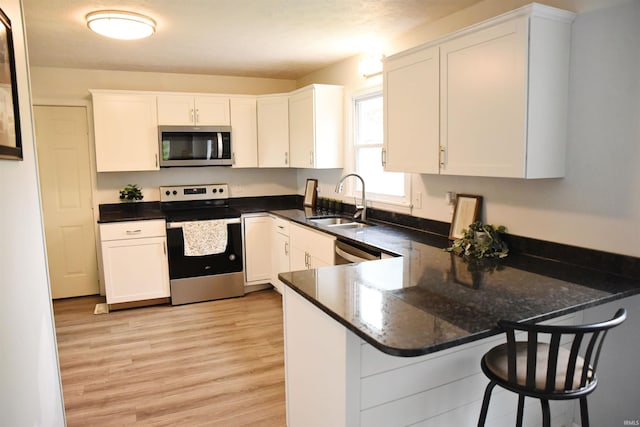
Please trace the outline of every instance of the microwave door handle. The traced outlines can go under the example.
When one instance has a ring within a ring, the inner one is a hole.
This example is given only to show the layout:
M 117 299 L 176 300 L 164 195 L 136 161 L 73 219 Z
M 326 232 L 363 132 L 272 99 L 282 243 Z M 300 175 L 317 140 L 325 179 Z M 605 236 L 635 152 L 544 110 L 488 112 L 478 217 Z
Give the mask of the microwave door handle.
M 217 155 L 218 153 L 218 159 L 222 159 L 223 157 L 223 149 L 222 134 L 221 132 L 217 132 L 217 136 L 218 150 Z
M 212 141 L 211 139 L 207 139 L 207 154 L 206 159 L 208 160 L 212 158 Z

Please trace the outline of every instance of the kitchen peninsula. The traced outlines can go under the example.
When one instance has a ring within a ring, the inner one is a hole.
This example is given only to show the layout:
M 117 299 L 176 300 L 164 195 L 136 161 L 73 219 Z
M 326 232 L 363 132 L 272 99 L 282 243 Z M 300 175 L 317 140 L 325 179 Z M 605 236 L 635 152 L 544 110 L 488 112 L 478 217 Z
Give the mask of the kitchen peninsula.
M 510 256 L 500 265 L 471 270 L 460 258 L 442 250 L 448 243 L 445 237 L 381 223 L 367 227 L 333 232 L 340 238 L 375 247 L 401 257 L 354 264 L 283 273 L 278 276 L 287 285 L 284 294 L 288 424 L 293 427 L 300 425 L 365 426 L 418 425 L 441 426 L 475 425 L 486 380 L 480 371 L 480 359 L 483 353 L 503 340 L 496 326 L 497 319 L 557 323 L 582 323 L 582 310 L 640 293 L 640 283 L 627 277 L 517 253 Z M 489 414 L 491 426 L 513 425 L 516 406 L 515 394 L 496 393 L 496 404 Z M 555 425 L 571 425 L 573 414 L 572 402 L 551 406 Z M 327 231 L 327 227 L 313 225 L 300 209 L 272 212 L 289 220 Z M 540 409 L 531 404 L 528 418 L 537 423 Z

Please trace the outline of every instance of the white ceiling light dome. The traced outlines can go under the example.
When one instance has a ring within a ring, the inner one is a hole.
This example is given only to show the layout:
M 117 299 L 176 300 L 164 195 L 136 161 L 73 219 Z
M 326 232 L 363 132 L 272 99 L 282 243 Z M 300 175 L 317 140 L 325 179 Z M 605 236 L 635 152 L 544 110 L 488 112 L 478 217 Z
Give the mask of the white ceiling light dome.
M 97 11 L 89 13 L 86 17 L 88 27 L 93 31 L 107 37 L 124 40 L 133 40 L 148 37 L 155 33 L 156 22 L 152 19 L 146 16 L 137 13 L 111 10 L 106 10 L 102 11 Z

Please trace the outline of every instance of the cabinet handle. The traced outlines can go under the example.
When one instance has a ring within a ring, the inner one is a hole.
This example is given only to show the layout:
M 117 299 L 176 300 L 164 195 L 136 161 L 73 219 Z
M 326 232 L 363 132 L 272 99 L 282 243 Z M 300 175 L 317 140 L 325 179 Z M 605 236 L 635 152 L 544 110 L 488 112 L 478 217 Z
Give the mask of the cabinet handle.
M 166 242 L 163 242 L 164 255 L 166 256 L 167 255 L 167 251 Z
M 313 151 L 310 151 L 310 165 L 313 166 L 314 164 L 314 155 Z
M 285 152 L 285 159 L 284 164 L 287 165 L 288 165 L 288 152 Z
M 381 152 L 381 162 L 383 167 L 387 166 L 386 165 L 386 149 L 382 149 Z
M 444 146 L 440 146 L 439 149 L 439 159 L 440 167 L 443 168 L 445 167 L 446 159 L 446 149 Z
M 190 121 L 193 123 L 195 123 L 195 112 L 193 108 L 191 109 L 190 110 Z
M 198 123 L 199 123 L 199 109 L 196 109 L 195 112 L 195 122 Z
M 236 159 L 235 152 L 233 152 L 232 155 L 232 164 L 235 165 L 236 163 Z
M 155 167 L 158 167 L 158 154 L 155 154 Z
M 288 242 L 285 242 L 284 249 L 284 251 L 285 255 L 289 255 L 289 251 L 288 246 L 289 246 Z
M 140 229 L 136 229 L 138 230 L 126 230 L 126 234 L 128 235 L 132 235 L 139 234 L 143 231 Z

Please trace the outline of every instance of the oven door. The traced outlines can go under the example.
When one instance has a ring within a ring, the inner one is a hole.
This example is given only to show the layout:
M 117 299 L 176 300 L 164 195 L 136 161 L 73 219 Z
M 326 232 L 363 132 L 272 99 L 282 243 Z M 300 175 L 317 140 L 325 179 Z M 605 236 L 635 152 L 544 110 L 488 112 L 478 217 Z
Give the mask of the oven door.
M 227 245 L 226 249 L 223 253 L 201 256 L 184 256 L 184 238 L 181 223 L 167 223 L 167 239 L 170 279 L 176 279 L 239 272 L 243 272 L 242 243 L 242 239 L 240 218 L 236 224 L 233 218 L 227 226 Z
M 184 256 L 184 237 L 181 223 L 167 222 L 167 241 L 172 304 L 175 305 L 226 298 L 235 297 L 244 295 L 244 279 L 243 268 L 241 223 L 239 218 L 228 220 L 227 229 L 227 247 L 223 253 L 201 256 Z

